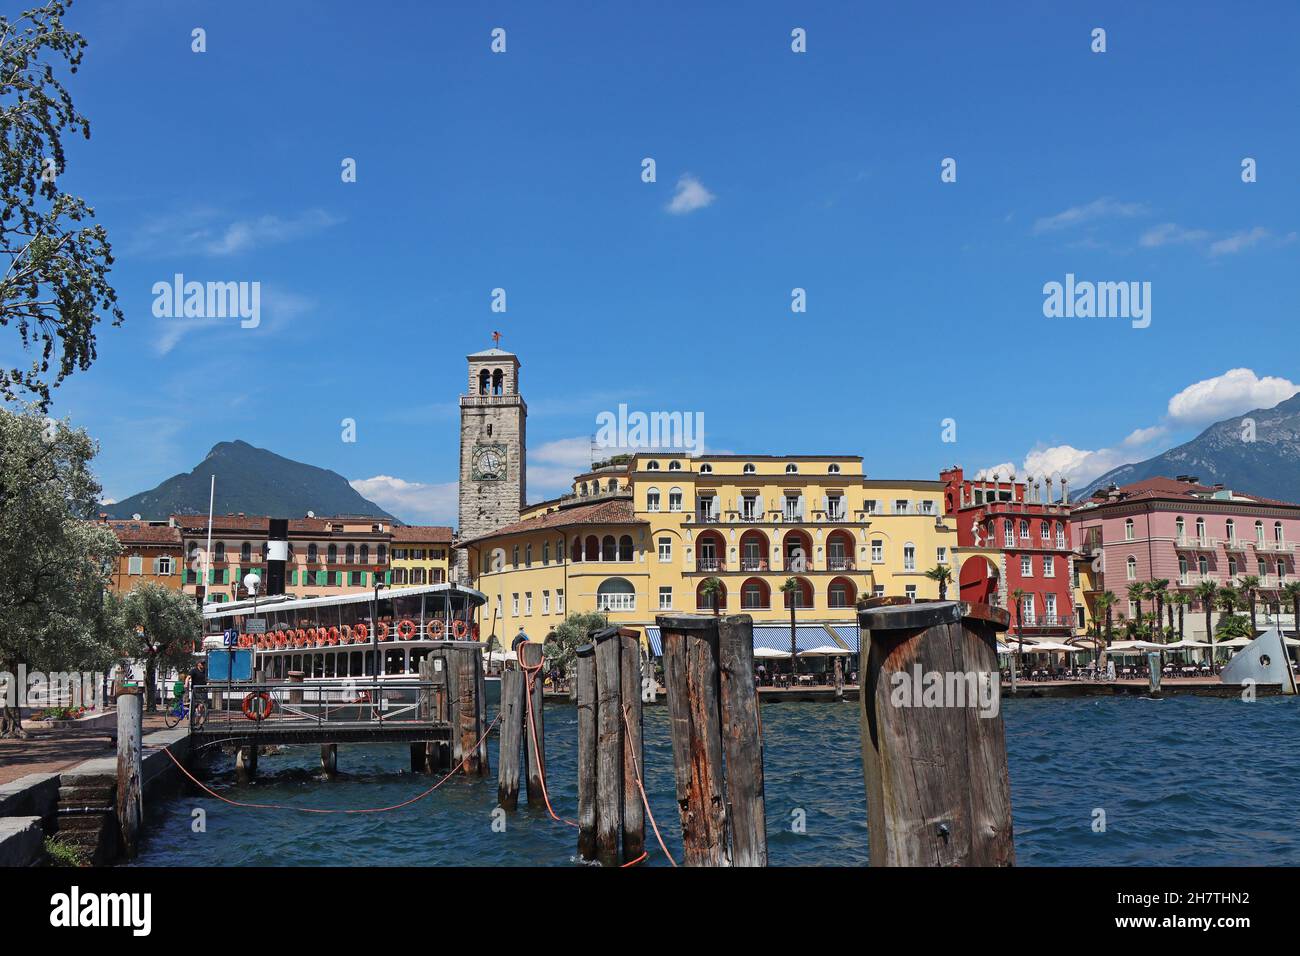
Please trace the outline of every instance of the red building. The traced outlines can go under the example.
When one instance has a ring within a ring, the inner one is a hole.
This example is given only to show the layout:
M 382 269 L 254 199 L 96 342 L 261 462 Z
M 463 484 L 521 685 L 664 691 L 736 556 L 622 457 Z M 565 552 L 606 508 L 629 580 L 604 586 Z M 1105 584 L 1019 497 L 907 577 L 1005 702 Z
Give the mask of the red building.
M 1028 477 L 1018 483 L 1012 475 L 1004 482 L 998 474 L 989 479 L 966 479 L 959 465 L 939 473 L 945 485 L 945 512 L 957 523 L 960 596 L 964 600 L 989 602 L 1010 610 L 1013 630 L 1020 625 L 1026 635 L 1063 638 L 1074 634 L 1075 618 L 1072 582 L 1073 569 L 1068 486 L 1061 480 L 1061 503 L 1053 502 L 1053 480 Z M 1014 594 L 1022 592 L 1018 610 Z

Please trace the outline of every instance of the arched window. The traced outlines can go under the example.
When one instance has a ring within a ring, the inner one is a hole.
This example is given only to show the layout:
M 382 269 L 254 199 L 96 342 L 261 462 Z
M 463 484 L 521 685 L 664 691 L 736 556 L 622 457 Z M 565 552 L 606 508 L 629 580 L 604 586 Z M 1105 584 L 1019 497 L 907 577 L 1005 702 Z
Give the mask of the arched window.
M 1135 556 L 1129 555 L 1126 561 L 1126 570 L 1127 580 L 1134 581 L 1137 579 L 1137 562 Z
M 556 552 L 557 560 L 561 562 L 565 560 L 565 540 L 562 536 L 556 539 Z M 575 537 L 575 543 L 577 540 Z
M 656 460 L 647 461 L 646 468 L 647 471 L 656 471 L 660 470 L 660 463 Z
M 356 554 L 354 545 L 350 543 L 345 547 L 345 563 L 350 565 L 355 563 L 355 558 Z
M 490 380 L 490 374 L 487 369 L 483 369 L 480 373 L 479 378 L 479 393 L 486 396 L 489 392 Z
M 682 467 L 682 463 L 678 460 L 674 460 L 669 463 L 668 471 L 680 471 Z
M 1206 556 L 1203 555 L 1198 558 L 1198 571 L 1203 580 L 1208 579 L 1209 573 L 1208 560 Z
M 704 463 L 700 465 L 699 472 L 702 474 L 711 474 L 713 471 L 713 466 L 708 463 Z
M 572 560 L 576 562 L 585 561 L 585 555 L 581 538 L 574 536 L 572 548 Z
M 610 535 L 605 535 L 601 542 L 601 561 L 615 561 L 617 558 L 617 546 L 614 536 Z
M 1228 518 L 1225 523 L 1225 528 L 1227 540 L 1231 543 L 1235 543 L 1236 539 L 1235 528 L 1235 523 L 1233 519 Z
M 1134 540 L 1134 522 L 1131 518 L 1125 520 L 1124 526 L 1125 540 Z
M 1196 536 L 1199 542 L 1204 542 L 1205 538 L 1205 522 L 1204 518 L 1197 518 L 1195 525 Z
M 248 564 L 251 560 L 251 543 L 246 541 L 242 543 L 240 553 L 240 559 L 242 564 Z
M 360 563 L 365 564 L 369 564 L 369 548 L 368 544 L 361 544 L 359 554 Z
M 599 540 L 595 535 L 590 535 L 585 538 L 584 546 L 585 550 L 584 557 L 586 561 L 595 561 L 600 560 L 600 545 Z
M 1263 522 L 1259 520 L 1255 521 L 1256 540 L 1258 544 L 1264 544 L 1264 531 Z
M 502 395 L 504 378 L 503 372 L 500 368 L 493 371 L 492 386 L 492 394 L 497 395 Z
M 782 540 L 785 569 L 797 571 L 813 568 L 813 556 L 811 542 L 807 535 L 801 531 L 794 531 L 786 534 Z
M 1048 521 L 1042 521 L 1040 525 L 1040 533 L 1041 539 L 1045 542 L 1050 540 L 1050 527 Z
M 599 585 L 597 593 L 597 610 L 608 611 L 630 611 L 635 609 L 635 587 L 628 581 L 622 577 L 607 578 Z
M 633 538 L 629 535 L 624 535 L 620 537 L 618 544 L 618 560 L 628 562 L 633 561 Z
M 794 590 L 784 592 L 784 605 L 788 610 L 792 605 L 797 608 L 811 608 L 813 604 L 813 589 L 811 583 L 806 579 L 797 577 L 793 579 L 797 586 Z
M 382 564 L 387 563 L 387 547 L 384 543 L 377 546 L 377 563 Z
M 619 487 L 618 480 L 616 479 L 610 479 L 608 483 L 608 490 L 611 492 L 617 492 Z
M 1022 539 L 1028 539 L 1030 536 L 1029 521 L 1022 518 L 1019 522 L 1019 537 Z
M 673 487 L 669 493 L 669 511 L 674 512 L 680 512 L 682 509 L 683 495 L 681 488 Z
M 764 580 L 757 578 L 750 578 L 745 581 L 741 590 L 741 610 L 749 610 L 768 609 L 770 605 L 770 588 Z
M 747 475 L 756 473 L 756 466 L 752 463 L 746 463 L 743 467 L 743 473 Z
M 696 606 L 699 611 L 713 611 L 715 597 L 717 610 L 722 611 L 726 610 L 727 593 L 725 585 L 720 581 L 716 594 L 707 594 L 704 589 L 706 582 L 702 581 L 697 585 L 696 594 Z
M 785 472 L 788 474 L 798 473 L 798 465 L 794 463 L 788 463 L 785 468 Z
M 658 512 L 660 509 L 660 491 L 656 488 L 652 488 L 647 491 L 647 510 L 651 512 Z
M 846 578 L 838 577 L 831 581 L 828 591 L 828 605 L 832 608 L 848 608 L 854 606 L 856 599 L 856 589 L 852 582 Z
M 1175 527 L 1176 535 L 1179 540 L 1185 537 L 1185 522 L 1184 517 L 1180 516 L 1176 518 Z
M 219 561 L 225 561 L 225 547 L 224 542 L 219 542 L 216 543 L 214 550 L 214 560 Z
M 307 561 L 310 563 L 318 563 L 318 545 L 315 543 L 309 543 L 307 550 Z
M 828 466 L 828 474 L 840 474 L 841 470 L 841 465 L 833 463 Z
M 1281 543 L 1284 541 L 1283 534 L 1283 527 L 1282 522 L 1278 521 L 1274 523 L 1274 538 L 1276 542 Z
M 337 563 L 338 550 L 335 544 L 331 543 L 328 547 L 327 552 L 327 563 Z

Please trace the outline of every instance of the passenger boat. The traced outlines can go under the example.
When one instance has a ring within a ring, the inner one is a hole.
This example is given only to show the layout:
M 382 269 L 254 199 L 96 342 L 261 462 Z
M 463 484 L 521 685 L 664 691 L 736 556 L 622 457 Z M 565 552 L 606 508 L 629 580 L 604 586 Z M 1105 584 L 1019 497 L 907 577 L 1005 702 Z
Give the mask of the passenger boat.
M 476 612 L 487 600 L 483 592 L 450 583 L 440 584 L 382 589 L 378 594 L 363 592 L 338 596 L 298 599 L 290 595 L 208 605 L 203 612 L 205 627 L 204 650 L 224 648 L 223 635 L 230 630 L 239 631 L 238 646 L 254 650 L 253 672 L 266 684 L 287 683 L 293 678 L 332 686 L 321 697 L 321 703 L 355 703 L 366 700 L 365 688 L 376 683 L 417 681 L 420 661 L 437 646 L 479 640 Z M 414 697 L 414 690 L 384 693 L 385 700 L 394 703 Z M 247 623 L 252 617 L 265 621 L 264 633 L 251 633 Z M 383 666 L 375 668 L 376 651 Z

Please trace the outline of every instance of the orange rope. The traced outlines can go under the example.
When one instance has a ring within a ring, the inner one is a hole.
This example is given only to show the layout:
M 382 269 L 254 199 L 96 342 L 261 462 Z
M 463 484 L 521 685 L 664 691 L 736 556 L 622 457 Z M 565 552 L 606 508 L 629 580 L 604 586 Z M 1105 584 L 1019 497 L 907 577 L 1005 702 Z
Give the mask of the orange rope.
M 232 806 L 253 809 L 268 809 L 285 810 L 317 814 L 363 814 L 385 812 L 400 809 L 415 803 L 432 793 L 455 774 L 465 767 L 470 755 L 463 758 L 459 765 L 453 769 L 433 786 L 413 798 L 392 806 L 377 808 L 347 809 L 312 808 L 270 804 L 255 804 L 232 800 L 212 790 L 192 775 L 166 746 L 163 750 L 182 772 L 196 785 L 211 796 Z M 499 713 L 470 752 L 471 754 L 477 751 L 500 717 Z
M 646 812 L 661 849 L 674 868 L 678 866 L 665 844 L 658 828 L 649 804 L 643 784 L 635 752 L 629 747 L 629 752 L 632 758 L 634 773 Z M 630 738 L 631 730 L 627 715 L 628 709 L 625 703 L 622 709 L 622 714 L 626 732 Z M 647 854 L 643 853 L 641 858 L 624 866 L 629 866 L 645 858 Z
M 577 823 L 561 817 L 557 815 L 550 802 L 545 780 L 545 769 L 540 757 L 540 749 L 537 736 L 532 700 L 532 690 L 537 676 L 543 665 L 542 661 L 532 667 L 527 667 L 520 660 L 519 664 L 527 678 L 525 693 L 527 704 L 527 713 L 529 728 L 533 746 L 532 754 L 537 766 L 539 779 L 546 808 L 553 819 L 575 828 L 580 828 Z

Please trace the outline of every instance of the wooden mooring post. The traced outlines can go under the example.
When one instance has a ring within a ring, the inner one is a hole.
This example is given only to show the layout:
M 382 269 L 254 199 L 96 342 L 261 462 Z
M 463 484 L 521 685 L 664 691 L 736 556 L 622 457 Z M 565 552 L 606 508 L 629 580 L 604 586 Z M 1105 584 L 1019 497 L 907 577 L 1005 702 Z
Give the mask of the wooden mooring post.
M 504 809 L 514 811 L 517 807 L 519 794 L 522 738 L 525 731 L 524 698 L 525 684 L 523 672 L 513 667 L 502 672 L 500 685 L 501 692 L 498 767 L 498 804 Z
M 864 676 L 860 698 L 861 737 L 868 817 L 870 862 L 874 866 L 1007 866 L 1015 863 L 1010 794 L 996 650 L 996 634 L 1008 628 L 1008 612 L 983 604 L 943 601 L 859 610 Z
M 767 861 L 761 731 L 753 663 L 753 624 L 750 615 L 719 616 L 685 615 L 657 617 L 663 640 L 664 667 L 677 796 L 687 866 L 763 866 Z
M 579 648 L 575 689 L 579 723 L 578 732 L 579 855 L 584 859 L 594 859 L 609 867 L 639 859 L 645 848 L 644 815 L 639 778 L 642 766 L 641 659 L 638 633 L 630 628 L 608 627 L 590 633 L 590 643 Z
M 543 787 L 543 778 L 545 770 L 544 697 L 543 681 L 545 676 L 537 669 L 531 688 L 525 687 L 523 734 L 525 738 L 524 748 L 526 765 L 526 792 L 529 803 L 540 803 L 544 800 Z M 520 643 L 516 650 L 521 668 L 540 668 L 543 662 L 544 654 L 543 645 L 535 642 Z M 529 718 L 533 722 L 530 729 Z
M 117 721 L 116 814 L 124 852 L 128 859 L 136 857 L 142 815 L 142 697 L 137 694 L 120 694 L 117 699 Z

